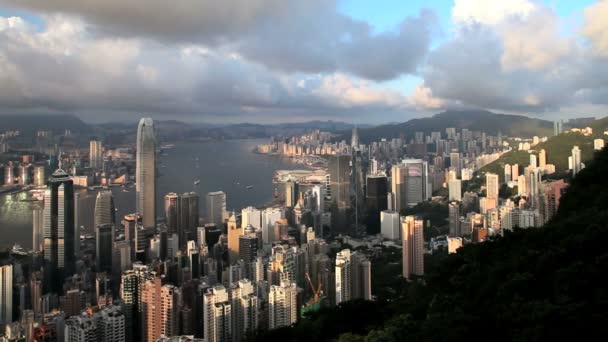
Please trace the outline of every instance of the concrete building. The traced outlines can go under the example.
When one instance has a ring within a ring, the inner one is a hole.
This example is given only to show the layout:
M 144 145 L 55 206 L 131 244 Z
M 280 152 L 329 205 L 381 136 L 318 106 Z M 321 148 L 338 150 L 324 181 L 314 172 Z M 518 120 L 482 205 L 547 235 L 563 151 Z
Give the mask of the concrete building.
M 268 325 L 269 329 L 275 329 L 283 327 L 287 327 L 297 322 L 298 313 L 297 292 L 297 287 L 295 283 L 291 283 L 287 281 L 281 281 L 279 285 L 271 285 L 268 297 Z
M 114 225 L 116 221 L 115 217 L 116 213 L 112 192 L 109 190 L 101 190 L 97 195 L 95 204 L 94 219 L 94 227 L 107 224 Z
M 137 133 L 136 150 L 136 210 L 142 217 L 142 223 L 145 228 L 153 228 L 156 224 L 156 141 L 153 120 L 150 118 L 142 118 L 139 123 Z
M 451 201 L 461 201 L 462 199 L 462 181 L 459 179 L 453 179 L 448 182 L 448 187 L 449 193 L 448 200 Z
M 13 322 L 13 265 L 6 265 L 4 266 L 0 266 L 0 325 L 7 324 Z
M 424 239 L 423 234 L 424 222 L 422 218 L 414 216 L 406 216 L 401 219 L 402 231 L 403 272 L 403 278 L 410 279 L 414 276 L 420 276 L 424 275 Z
M 214 223 L 218 227 L 222 227 L 224 223 L 224 219 L 226 214 L 226 194 L 222 191 L 217 191 L 215 192 L 208 192 L 206 200 L 206 206 L 207 208 L 206 213 L 207 217 L 206 218 L 208 223 Z
M 95 170 L 101 170 L 103 166 L 103 150 L 101 141 L 97 140 L 91 140 L 89 144 L 89 151 L 90 167 Z
M 399 220 L 400 216 L 398 212 L 394 211 L 385 210 L 380 213 L 381 229 L 381 233 L 384 238 L 391 240 L 400 240 L 400 229 L 401 231 Z

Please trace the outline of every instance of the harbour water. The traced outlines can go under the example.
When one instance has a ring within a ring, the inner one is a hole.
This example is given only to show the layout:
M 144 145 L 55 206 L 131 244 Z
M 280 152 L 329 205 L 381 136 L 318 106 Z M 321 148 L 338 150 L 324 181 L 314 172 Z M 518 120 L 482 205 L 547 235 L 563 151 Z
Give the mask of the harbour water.
M 162 216 L 164 194 L 171 192 L 182 192 L 194 191 L 200 195 L 200 215 L 205 215 L 205 194 L 212 191 L 224 191 L 227 195 L 227 210 L 238 210 L 249 205 L 260 206 L 272 200 L 275 186 L 272 181 L 275 171 L 279 169 L 300 169 L 305 168 L 280 157 L 256 154 L 251 152 L 255 146 L 265 141 L 265 139 L 251 139 L 179 144 L 159 156 L 158 165 L 159 178 L 157 184 L 157 216 Z M 28 249 L 31 249 L 32 231 L 32 209 L 35 203 L 21 201 L 29 195 L 25 192 L 14 195 L 0 195 L 0 249 L 6 249 L 17 243 Z M 93 230 L 93 214 L 97 191 L 78 190 L 80 197 L 79 220 L 84 229 L 81 233 L 91 234 Z M 135 197 L 134 187 L 111 187 L 117 209 L 117 221 L 126 214 L 135 212 Z

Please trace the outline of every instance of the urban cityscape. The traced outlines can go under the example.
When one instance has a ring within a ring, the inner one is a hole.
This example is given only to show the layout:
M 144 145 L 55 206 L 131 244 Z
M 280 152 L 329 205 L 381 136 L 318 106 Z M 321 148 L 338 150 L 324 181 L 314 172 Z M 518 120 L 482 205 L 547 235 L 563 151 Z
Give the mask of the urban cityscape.
M 166 11 L 169 19 L 126 6 L 60 2 L 46 5 L 8 0 L 0 9 L 0 43 L 0 77 L 27 76 L 14 57 L 22 55 L 41 76 L 36 87 L 6 77 L 10 86 L 0 90 L 0 342 L 103 342 L 376 341 L 489 339 L 498 341 L 567 339 L 606 333 L 608 293 L 601 280 L 608 264 L 608 178 L 608 118 L 601 93 L 608 85 L 605 71 L 608 1 L 591 1 L 583 8 L 523 0 L 501 6 L 492 1 L 450 1 L 451 24 L 461 31 L 434 41 L 426 20 L 443 22 L 444 5 L 434 4 L 401 22 L 398 31 L 376 32 L 383 22 L 362 15 L 372 9 L 351 4 L 277 4 L 229 2 L 215 5 L 185 0 L 180 10 L 151 2 L 150 11 Z M 515 72 L 504 77 L 521 88 L 546 87 L 515 104 L 509 94 L 493 96 L 488 92 L 520 92 L 509 85 L 483 86 L 487 63 L 479 56 L 479 89 L 470 84 L 457 85 L 473 68 L 459 71 L 439 82 L 440 67 L 463 67 L 468 51 L 495 39 L 504 39 L 498 69 Z M 564 71 L 569 49 L 579 49 L 597 72 L 596 83 L 559 94 L 571 73 L 584 74 L 589 70 Z M 578 47 L 548 42 L 566 10 L 581 16 L 586 43 Z M 419 44 L 429 45 L 416 63 L 394 74 L 382 69 L 394 61 L 385 45 L 410 45 L 396 53 L 407 60 Z M 61 76 L 22 51 L 53 46 Z M 410 77 L 421 79 L 410 98 L 382 88 L 393 81 L 407 83 Z M 313 26 L 308 11 L 319 13 L 331 38 L 301 30 Z M 439 53 L 460 49 L 463 56 L 438 62 Z M 72 74 L 69 64 L 81 53 L 85 67 Z M 184 99 L 177 92 L 189 87 L 207 92 Z M 545 69 L 555 68 L 528 86 L 527 76 Z M 305 46 L 282 40 L 281 26 Z M 135 85 L 122 67 L 132 68 L 143 83 Z M 94 84 L 101 78 L 108 82 L 103 89 L 81 83 L 80 76 Z M 202 78 L 189 74 L 207 60 Z M 60 76 L 70 88 L 63 88 L 49 81 Z M 143 18 L 156 20 L 158 26 L 133 22 Z M 144 106 L 134 104 L 150 96 L 159 97 Z M 176 74 L 150 66 L 159 61 Z M 460 93 L 472 89 L 479 103 Z M 279 23 L 269 29 L 258 17 Z M 321 60 L 321 52 L 334 55 L 331 62 Z M 497 31 L 487 42 L 484 28 Z M 173 46 L 180 49 L 179 59 L 169 54 Z M 542 32 L 535 39 L 527 24 Z M 163 87 L 175 81 L 175 94 Z

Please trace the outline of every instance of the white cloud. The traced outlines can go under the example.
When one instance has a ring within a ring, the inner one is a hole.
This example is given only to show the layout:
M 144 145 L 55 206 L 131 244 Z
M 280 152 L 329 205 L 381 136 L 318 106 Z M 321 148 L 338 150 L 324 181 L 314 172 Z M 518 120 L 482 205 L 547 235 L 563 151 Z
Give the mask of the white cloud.
M 604 57 L 608 57 L 608 0 L 600 0 L 599 2 L 585 9 L 585 21 L 582 30 L 582 34 L 590 40 L 593 50 L 597 55 Z
M 446 101 L 439 98 L 433 96 L 431 89 L 427 87 L 422 84 L 418 84 L 415 89 L 413 93 L 409 98 L 409 102 L 416 108 L 423 109 L 433 109 L 433 110 L 442 108 L 446 105 Z
M 487 25 L 493 25 L 501 23 L 504 20 L 511 17 L 525 17 L 537 7 L 533 2 L 526 0 L 456 0 L 452 9 L 452 20 L 458 24 L 473 24 L 477 23 Z

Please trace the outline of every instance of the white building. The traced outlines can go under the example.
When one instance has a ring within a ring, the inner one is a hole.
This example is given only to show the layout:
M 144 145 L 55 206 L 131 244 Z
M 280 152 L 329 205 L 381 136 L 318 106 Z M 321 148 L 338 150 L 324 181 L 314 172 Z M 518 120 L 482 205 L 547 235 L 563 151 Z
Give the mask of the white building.
M 396 240 L 400 239 L 400 232 L 399 213 L 395 211 L 385 210 L 380 213 L 381 231 L 382 236 L 387 239 L 392 240 Z
M 461 201 L 462 199 L 462 181 L 459 179 L 454 179 L 449 181 L 448 186 L 449 192 L 449 196 L 448 200 L 451 201 Z
M 203 296 L 203 301 L 204 337 L 206 342 L 217 342 L 232 341 L 232 307 L 227 289 L 222 285 L 217 285 L 207 290 L 207 291 Z
M 273 329 L 290 326 L 296 322 L 298 313 L 297 298 L 297 287 L 295 283 L 290 283 L 286 281 L 281 281 L 280 285 L 271 285 L 268 297 L 268 323 L 269 329 Z

